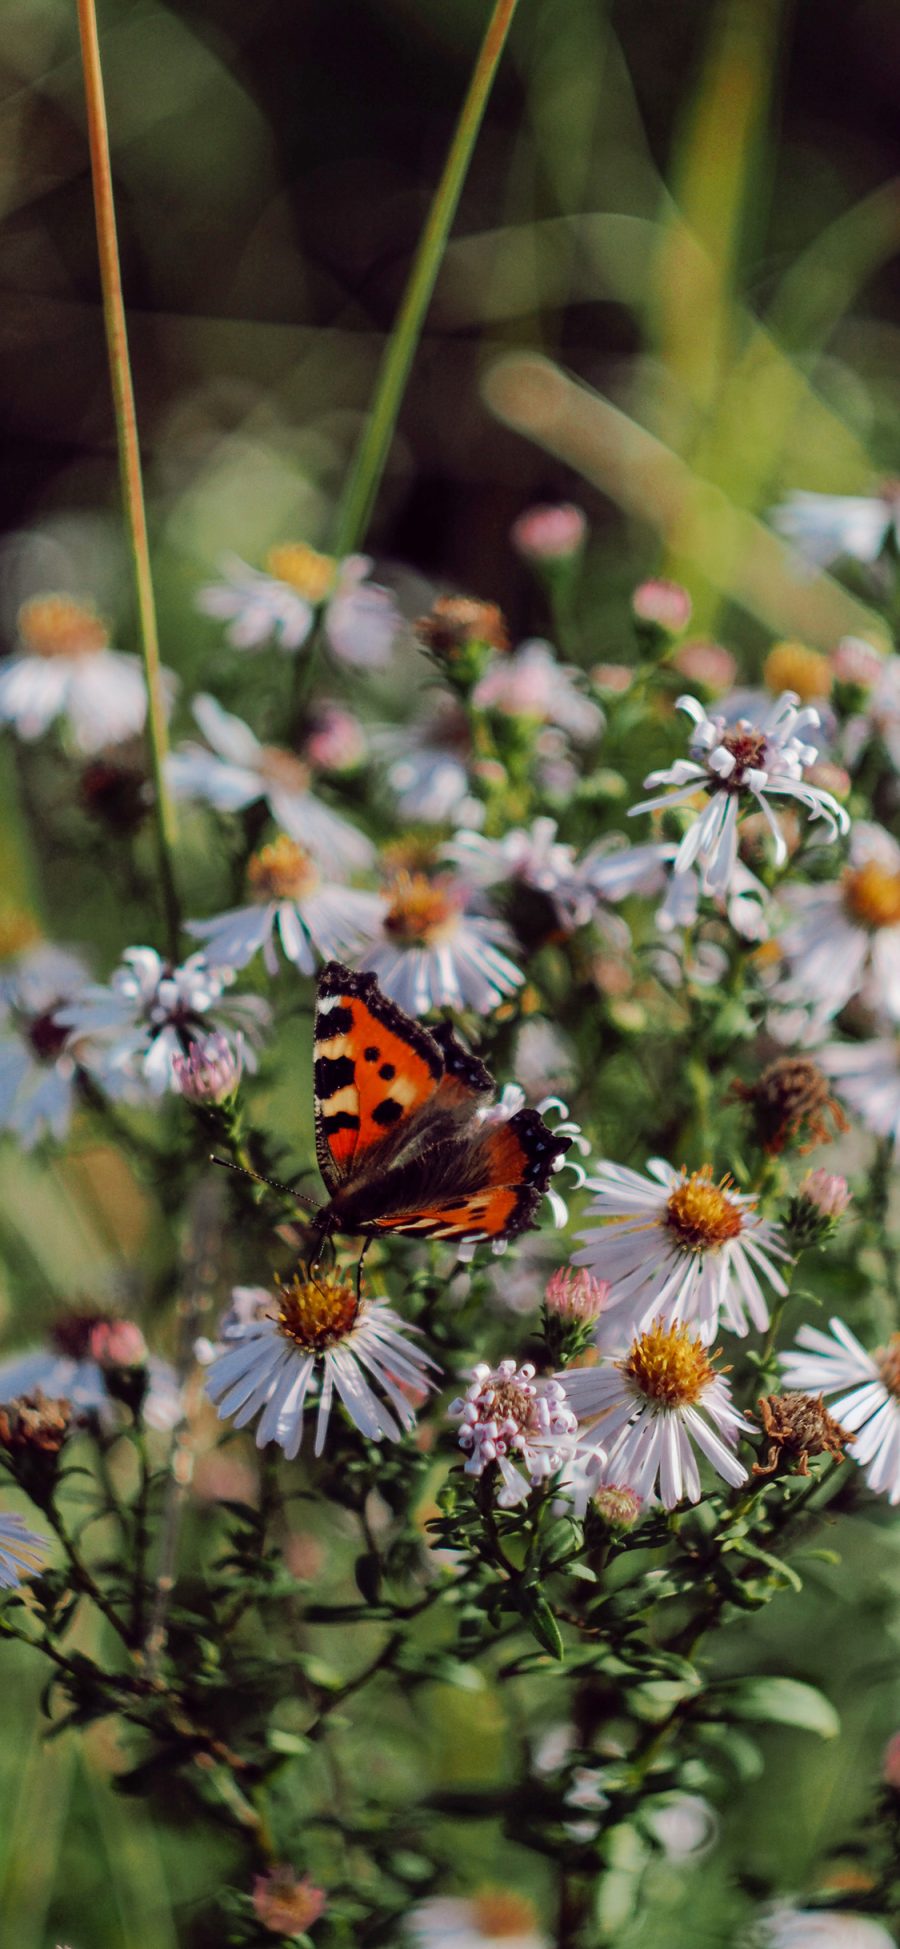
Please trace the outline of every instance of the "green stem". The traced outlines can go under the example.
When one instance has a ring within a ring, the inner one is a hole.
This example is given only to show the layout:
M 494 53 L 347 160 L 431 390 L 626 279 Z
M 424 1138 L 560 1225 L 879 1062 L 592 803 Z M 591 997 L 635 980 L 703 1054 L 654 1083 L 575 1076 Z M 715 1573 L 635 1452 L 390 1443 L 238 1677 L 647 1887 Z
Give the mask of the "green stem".
M 364 538 L 381 481 L 405 388 L 490 92 L 516 8 L 517 0 L 495 0 L 487 31 L 478 56 L 441 177 L 436 190 L 377 379 L 371 407 L 347 480 L 337 520 L 335 550 L 338 557 L 351 553 Z
M 148 726 L 158 841 L 162 900 L 169 953 L 176 962 L 179 954 L 179 913 L 172 856 L 176 838 L 175 808 L 164 770 L 168 747 L 165 699 L 149 553 L 139 445 L 118 246 L 104 87 L 94 0 L 77 0 L 103 307 L 124 506 L 131 554 L 142 656 L 148 695 Z

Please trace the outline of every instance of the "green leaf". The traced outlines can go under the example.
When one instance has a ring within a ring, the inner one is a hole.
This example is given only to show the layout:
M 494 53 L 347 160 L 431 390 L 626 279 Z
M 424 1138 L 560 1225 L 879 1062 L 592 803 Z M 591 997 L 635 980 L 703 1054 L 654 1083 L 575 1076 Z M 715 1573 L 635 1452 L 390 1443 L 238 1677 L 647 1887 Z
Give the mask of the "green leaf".
M 766 1723 L 784 1724 L 814 1733 L 823 1738 L 836 1738 L 840 1729 L 839 1718 L 832 1704 L 816 1687 L 794 1679 L 770 1675 L 726 1682 L 710 1688 L 709 1697 L 722 1711 L 740 1719 Z
M 564 1645 L 559 1626 L 552 1610 L 546 1599 L 538 1593 L 529 1593 L 525 1613 L 528 1624 L 537 1641 L 557 1660 L 562 1660 L 564 1656 Z

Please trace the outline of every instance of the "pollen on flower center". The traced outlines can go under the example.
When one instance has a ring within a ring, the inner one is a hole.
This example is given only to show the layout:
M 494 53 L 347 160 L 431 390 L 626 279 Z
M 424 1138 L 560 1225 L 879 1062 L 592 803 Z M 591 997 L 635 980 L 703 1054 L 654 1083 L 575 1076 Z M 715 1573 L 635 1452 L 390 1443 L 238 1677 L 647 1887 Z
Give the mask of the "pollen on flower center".
M 492 1418 L 501 1423 L 511 1419 L 523 1434 L 530 1426 L 534 1411 L 534 1395 L 512 1382 L 502 1382 L 492 1389 L 490 1402 L 485 1404 L 489 1409 Z
M 430 880 L 423 874 L 403 871 L 397 875 L 390 888 L 390 903 L 384 921 L 385 930 L 397 940 L 407 944 L 422 943 L 429 944 L 451 933 L 458 914 L 458 902 L 446 887 Z
M 851 916 L 869 929 L 876 930 L 897 925 L 900 921 L 900 872 L 889 870 L 874 860 L 868 860 L 860 867 L 849 871 L 844 878 L 842 891 L 845 906 Z
M 266 571 L 276 579 L 287 584 L 313 604 L 321 604 L 332 591 L 338 566 L 334 558 L 318 552 L 304 542 L 277 544 L 269 550 L 265 562 Z
M 274 841 L 262 847 L 249 861 L 247 871 L 248 885 L 255 899 L 262 901 L 273 899 L 298 899 L 312 892 L 320 881 L 317 869 L 306 851 L 286 834 L 280 834 Z
M 900 1399 L 900 1333 L 893 1333 L 884 1348 L 878 1349 L 875 1355 L 875 1361 L 884 1384 L 893 1395 Z
M 277 789 L 297 793 L 304 793 L 309 787 L 309 770 L 293 752 L 277 746 L 265 746 L 260 750 L 259 769 L 266 782 Z
M 333 1273 L 320 1271 L 315 1280 L 294 1275 L 288 1283 L 279 1285 L 278 1299 L 279 1305 L 278 1325 L 282 1334 L 306 1352 L 325 1352 L 347 1337 L 357 1318 L 358 1304 L 354 1285 Z
M 627 1359 L 622 1365 L 622 1371 L 648 1399 L 668 1407 L 688 1406 L 697 1401 L 714 1377 L 714 1370 L 701 1340 L 685 1325 L 666 1326 L 661 1320 L 644 1332 L 633 1344 Z
M 528 1899 L 511 1890 L 489 1888 L 475 1896 L 472 1906 L 472 1918 L 475 1929 L 481 1937 L 498 1940 L 531 1934 L 536 1928 L 536 1916 L 534 1908 Z
M 91 608 L 63 595 L 50 594 L 31 599 L 21 606 L 18 615 L 18 629 L 22 640 L 30 654 L 47 658 L 60 657 L 72 658 L 96 653 L 105 648 L 109 640 L 106 626 Z
M 712 1182 L 710 1166 L 705 1166 L 702 1170 L 692 1173 L 674 1188 L 667 1201 L 665 1223 L 676 1235 L 679 1245 L 684 1249 L 697 1252 L 715 1249 L 742 1233 L 743 1225 L 741 1210 L 728 1195 L 724 1184 L 717 1185 Z
M 737 791 L 743 786 L 747 771 L 762 768 L 766 749 L 766 739 L 764 734 L 751 728 L 744 723 L 725 733 L 721 739 L 721 745 L 734 759 L 734 767 L 729 776 L 718 781 L 726 790 Z

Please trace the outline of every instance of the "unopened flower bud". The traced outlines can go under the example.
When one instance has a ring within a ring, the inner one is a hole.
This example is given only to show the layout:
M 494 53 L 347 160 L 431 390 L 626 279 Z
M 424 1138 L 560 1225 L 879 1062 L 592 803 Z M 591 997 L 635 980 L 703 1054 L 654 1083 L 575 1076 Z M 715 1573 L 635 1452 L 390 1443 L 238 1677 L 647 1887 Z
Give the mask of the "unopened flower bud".
M 361 723 L 352 713 L 329 700 L 323 700 L 314 710 L 312 724 L 304 742 L 304 757 L 311 766 L 319 770 L 342 774 L 357 770 L 366 755 L 366 738 Z
M 631 1530 L 640 1518 L 643 1508 L 643 1499 L 634 1489 L 627 1485 L 610 1484 L 602 1484 L 594 1493 L 591 1506 L 611 1529 L 623 1531 Z
M 240 1084 L 243 1062 L 243 1044 L 239 1033 L 234 1050 L 225 1035 L 217 1031 L 191 1043 L 189 1052 L 176 1054 L 173 1058 L 173 1070 L 177 1091 L 192 1105 L 205 1107 L 223 1105 L 234 1096 Z
M 835 682 L 866 693 L 877 683 L 884 666 L 884 656 L 875 646 L 861 638 L 848 636 L 841 639 L 832 657 L 832 671 Z
M 679 645 L 672 658 L 672 665 L 687 680 L 708 696 L 713 697 L 723 695 L 733 687 L 737 674 L 737 665 L 733 654 L 725 647 L 715 642 L 692 640 Z
M 326 1899 L 324 1891 L 313 1883 L 308 1875 L 298 1878 L 289 1866 L 278 1865 L 255 1879 L 252 1900 L 254 1912 L 261 1925 L 276 1935 L 292 1937 L 304 1934 L 323 1912 Z
M 545 1303 L 549 1311 L 570 1322 L 593 1322 L 600 1316 L 606 1304 L 611 1287 L 609 1281 L 598 1279 L 586 1270 L 568 1266 L 553 1273 L 546 1287 Z
M 96 1360 L 106 1374 L 111 1369 L 133 1369 L 145 1366 L 147 1359 L 147 1346 L 141 1329 L 132 1321 L 121 1319 L 109 1319 L 98 1322 L 91 1330 L 88 1345 L 88 1357 Z
M 789 1202 L 785 1223 L 785 1228 L 793 1250 L 798 1251 L 811 1246 L 824 1244 L 834 1233 L 850 1202 L 850 1195 L 845 1178 L 820 1168 L 809 1173 Z
M 574 504 L 542 505 L 525 510 L 515 521 L 511 530 L 511 541 L 518 553 L 526 560 L 541 566 L 550 566 L 571 562 L 583 546 L 587 528 L 585 513 Z
M 624 694 L 630 687 L 635 673 L 632 667 L 616 663 L 601 663 L 594 666 L 590 672 L 591 680 L 596 688 L 616 694 Z
M 799 1194 L 824 1215 L 833 1218 L 838 1218 L 846 1211 L 851 1199 L 846 1179 L 839 1174 L 829 1173 L 821 1167 L 808 1173 L 800 1187 Z
M 686 589 L 676 582 L 662 578 L 651 578 L 638 585 L 632 594 L 631 605 L 635 621 L 656 633 L 669 637 L 680 636 L 688 626 L 692 611 L 691 599 Z

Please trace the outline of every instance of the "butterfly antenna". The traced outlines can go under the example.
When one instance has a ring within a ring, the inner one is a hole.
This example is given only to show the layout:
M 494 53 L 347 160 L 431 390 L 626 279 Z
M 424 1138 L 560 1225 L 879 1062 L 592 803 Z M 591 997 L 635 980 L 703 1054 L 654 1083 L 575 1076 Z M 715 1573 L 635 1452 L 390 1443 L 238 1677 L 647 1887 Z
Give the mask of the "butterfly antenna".
M 269 1178 L 214 1154 L 210 1154 L 210 1161 L 223 1168 L 227 1168 L 253 1181 L 287 1194 L 297 1203 L 305 1206 L 314 1212 L 320 1209 L 315 1201 L 298 1193 L 295 1188 L 281 1181 Z

